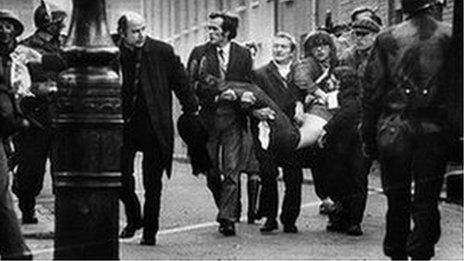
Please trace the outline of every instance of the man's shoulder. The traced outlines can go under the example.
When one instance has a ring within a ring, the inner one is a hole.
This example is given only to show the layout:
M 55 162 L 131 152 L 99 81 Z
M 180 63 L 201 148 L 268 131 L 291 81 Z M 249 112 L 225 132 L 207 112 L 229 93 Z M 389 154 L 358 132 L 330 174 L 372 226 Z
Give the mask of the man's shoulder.
M 168 43 L 164 42 L 160 40 L 154 39 L 150 37 L 147 37 L 146 39 L 147 47 L 150 49 L 164 51 L 171 51 L 173 50 L 173 46 Z
M 268 72 L 271 66 L 272 66 L 271 62 L 268 63 L 254 70 L 255 74 L 261 76 L 265 76 Z
M 234 50 L 242 55 L 246 55 L 251 57 L 251 53 L 250 53 L 249 49 L 243 46 L 238 43 L 234 42 L 231 42 L 231 48 L 233 47 Z

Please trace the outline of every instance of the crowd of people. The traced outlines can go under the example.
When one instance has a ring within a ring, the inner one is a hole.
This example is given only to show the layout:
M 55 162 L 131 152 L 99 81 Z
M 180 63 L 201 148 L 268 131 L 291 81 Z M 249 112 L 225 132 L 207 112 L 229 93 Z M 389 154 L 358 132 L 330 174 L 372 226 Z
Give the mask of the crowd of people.
M 447 100 L 453 91 L 444 70 L 451 33 L 451 26 L 439 21 L 440 2 L 432 0 L 401 0 L 407 19 L 398 25 L 385 28 L 375 10 L 365 7 L 354 9 L 349 24 L 332 28 L 322 27 L 308 34 L 299 57 L 296 39 L 289 33 L 279 32 L 272 36 L 272 59 L 262 67 L 254 69 L 253 58 L 259 49 L 252 43 L 243 46 L 232 40 L 237 36 L 238 18 L 227 13 L 210 13 L 207 26 L 208 41 L 192 49 L 185 69 L 171 45 L 147 36 L 145 20 L 140 14 L 128 12 L 119 18 L 115 43 L 120 49 L 119 66 L 123 82 L 121 91 L 124 124 L 121 151 L 122 188 L 120 194 L 125 210 L 127 223 L 120 235 L 121 239 L 133 237 L 138 229 L 143 229 L 141 245 L 155 245 L 158 232 L 163 173 L 172 174 L 173 137 L 172 92 L 179 99 L 183 113 L 177 124 L 181 136 L 186 143 L 194 174 L 204 173 L 217 209 L 218 231 L 225 236 L 236 236 L 235 226 L 241 216 L 240 174 L 247 173 L 248 224 L 264 218 L 260 231 L 267 234 L 279 229 L 279 219 L 285 233 L 299 233 L 296 222 L 300 213 L 303 176 L 303 168 L 311 168 L 316 194 L 321 199 L 320 213 L 328 215 L 327 231 L 362 236 L 362 222 L 367 200 L 367 179 L 373 160 L 379 160 L 383 187 L 388 203 L 386 233 L 383 245 L 385 254 L 393 259 L 431 259 L 440 234 L 439 214 L 437 204 L 445 170 L 448 123 Z M 53 132 L 50 126 L 49 104 L 54 104 L 50 94 L 56 89 L 57 61 L 60 51 L 60 36 L 66 14 L 63 10 L 53 9 L 42 1 L 33 16 L 38 31 L 18 44 L 15 39 L 23 32 L 22 23 L 8 11 L 0 11 L 0 52 L 2 64 L 0 71 L 0 126 L 2 141 L 0 151 L 0 183 L 1 187 L 0 234 L 1 257 L 32 257 L 21 236 L 8 191 L 7 163 L 18 165 L 13 183 L 13 191 L 17 196 L 23 224 L 38 223 L 34 210 L 36 197 L 41 190 L 47 157 Z M 136 151 L 143 152 L 142 173 L 145 200 L 142 207 L 135 192 L 134 159 Z M 15 83 L 7 72 L 18 61 L 27 65 L 31 93 L 20 93 L 21 85 L 29 85 L 22 76 L 23 82 Z M 278 185 L 279 167 L 285 187 L 281 213 L 278 218 Z M 14 156 L 7 160 L 8 149 L 12 143 L 16 149 Z M 410 190 L 412 180 L 415 184 L 413 197 Z M 54 61 L 54 66 L 47 64 L 48 60 Z

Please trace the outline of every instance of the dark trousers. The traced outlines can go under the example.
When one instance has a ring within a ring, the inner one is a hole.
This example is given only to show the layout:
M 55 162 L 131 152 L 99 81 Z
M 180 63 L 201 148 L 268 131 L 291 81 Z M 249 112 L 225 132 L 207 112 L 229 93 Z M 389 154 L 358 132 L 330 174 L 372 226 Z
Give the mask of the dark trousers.
M 317 148 L 311 149 L 311 154 L 306 153 L 305 156 L 310 155 L 310 156 L 300 160 L 304 161 L 310 161 L 309 165 L 313 179 L 314 186 L 315 192 L 319 199 L 323 200 L 329 197 L 329 184 L 327 176 L 327 172 L 325 162 L 327 160 L 324 154 L 324 151 Z M 302 151 L 308 151 L 308 149 Z
M 162 185 L 162 175 L 165 168 L 162 159 L 160 149 L 155 139 L 147 140 L 146 144 L 142 145 L 143 143 L 135 141 L 138 137 L 133 137 L 137 134 L 125 134 L 121 154 L 122 188 L 120 194 L 120 198 L 124 204 L 128 224 L 131 225 L 143 224 L 143 237 L 148 239 L 155 237 L 159 227 L 159 216 Z M 143 185 L 145 192 L 145 200 L 143 210 L 143 220 L 141 213 L 141 205 L 135 192 L 134 167 L 134 158 L 137 151 L 141 151 L 143 155 L 142 167 Z M 155 137 L 155 133 L 151 133 L 149 137 Z
M 361 143 L 359 139 L 355 136 L 345 150 L 341 151 L 334 145 L 329 144 L 326 149 L 321 151 L 321 155 L 325 158 L 321 166 L 324 171 L 329 188 L 328 191 L 330 197 L 341 206 L 340 210 L 328 215 L 332 222 L 340 222 L 347 225 L 356 225 L 361 224 L 363 217 L 367 201 L 368 180 L 368 176 L 370 169 L 371 161 L 362 154 Z
M 25 258 L 25 255 L 30 254 L 29 248 L 25 245 L 18 222 L 14 209 L 9 187 L 9 178 L 7 165 L 7 161 L 2 141 L 0 139 L 0 255 L 2 259 Z
M 46 161 L 51 147 L 52 137 L 51 132 L 36 128 L 32 128 L 19 133 L 13 140 L 19 160 L 16 175 L 15 173 L 13 184 L 13 191 L 18 198 L 20 210 L 22 211 L 23 215 L 33 215 L 35 206 L 35 197 L 39 195 L 43 185 L 44 176 L 46 169 Z
M 434 246 L 438 241 L 440 234 L 440 216 L 438 208 L 438 199 L 442 186 L 446 163 L 445 155 L 446 151 L 445 135 L 441 133 L 431 133 L 427 134 L 411 134 L 402 144 L 401 149 L 392 154 L 380 149 L 380 160 L 382 176 L 382 185 L 388 201 L 388 208 L 386 218 L 386 232 L 384 240 L 384 251 L 387 256 L 408 255 L 414 258 L 429 259 L 434 255 Z M 414 180 L 414 192 L 411 196 L 411 184 Z M 414 224 L 411 230 L 411 217 Z
M 206 147 L 213 166 L 207 173 L 207 186 L 211 191 L 218 210 L 217 221 L 221 222 L 225 220 L 233 222 L 237 221 L 239 190 L 239 175 L 242 169 L 243 164 L 241 164 L 242 156 L 243 130 L 240 124 L 232 116 L 228 119 L 222 116 L 217 116 L 215 129 L 210 130 Z
M 283 180 L 285 185 L 285 189 L 280 219 L 283 225 L 294 225 L 299 215 L 301 207 L 301 190 L 303 178 L 303 172 L 296 155 L 280 155 L 269 150 L 265 151 L 258 147 L 257 155 L 260 165 L 260 171 L 262 186 L 258 216 L 266 217 L 269 219 L 276 219 L 278 210 L 278 189 L 277 178 L 279 174 L 278 170 L 278 166 L 281 166 L 283 170 Z

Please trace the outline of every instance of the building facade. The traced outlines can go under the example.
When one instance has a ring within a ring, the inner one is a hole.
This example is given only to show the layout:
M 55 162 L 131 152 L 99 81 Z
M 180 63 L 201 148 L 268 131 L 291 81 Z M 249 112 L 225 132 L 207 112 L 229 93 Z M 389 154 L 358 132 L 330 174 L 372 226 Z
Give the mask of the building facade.
M 330 12 L 334 24 L 345 23 L 349 22 L 352 10 L 363 5 L 375 8 L 382 19 L 385 27 L 400 22 L 403 18 L 401 10 L 400 0 L 106 0 L 107 21 L 110 32 L 116 32 L 117 21 L 123 12 L 132 11 L 140 13 L 146 18 L 148 31 L 151 36 L 168 42 L 172 44 L 184 63 L 193 47 L 206 41 L 206 25 L 208 14 L 214 11 L 227 11 L 235 14 L 241 19 L 236 40 L 240 43 L 253 42 L 258 46 L 258 51 L 255 61 L 255 67 L 260 66 L 268 62 L 271 56 L 270 51 L 272 36 L 276 31 L 286 31 L 295 36 L 301 43 L 307 34 L 324 24 L 327 13 Z M 26 26 L 23 38 L 33 32 L 33 9 L 40 4 L 40 0 L 0 0 L 0 8 L 9 9 L 16 13 Z M 448 0 L 443 13 L 443 20 L 452 23 L 454 0 Z M 72 0 L 44 0 L 48 2 L 53 2 L 60 5 L 71 14 L 72 6 Z M 175 151 L 179 154 L 185 154 L 184 146 L 177 137 Z M 180 113 L 179 105 L 175 103 L 174 118 L 178 117 Z

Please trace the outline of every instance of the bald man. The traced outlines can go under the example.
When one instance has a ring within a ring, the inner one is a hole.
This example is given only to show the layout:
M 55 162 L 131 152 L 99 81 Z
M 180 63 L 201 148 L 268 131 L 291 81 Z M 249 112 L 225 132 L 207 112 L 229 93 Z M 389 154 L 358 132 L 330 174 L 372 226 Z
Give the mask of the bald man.
M 163 42 L 152 39 L 146 33 L 145 19 L 136 13 L 127 13 L 118 20 L 118 32 L 122 38 L 119 45 L 121 51 L 120 60 L 123 75 L 122 96 L 124 125 L 123 134 L 123 144 L 121 154 L 122 190 L 120 196 L 124 204 L 127 218 L 127 226 L 123 229 L 120 238 L 132 238 L 138 229 L 143 228 L 143 235 L 140 245 L 155 245 L 159 222 L 159 215 L 162 184 L 162 174 L 165 170 L 169 178 L 171 173 L 173 146 L 172 90 L 182 105 L 183 112 L 187 114 L 195 114 L 198 107 L 193 90 L 189 86 L 188 80 L 179 58 L 171 46 Z M 143 155 L 142 170 L 145 193 L 145 200 L 142 217 L 141 207 L 135 191 L 133 171 L 134 156 L 137 151 L 141 151 Z

